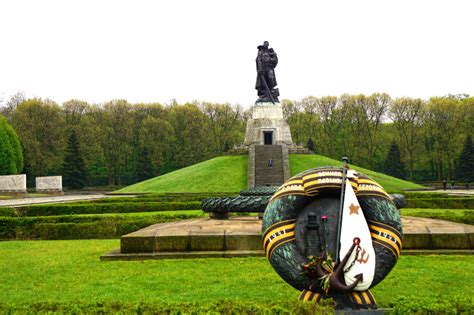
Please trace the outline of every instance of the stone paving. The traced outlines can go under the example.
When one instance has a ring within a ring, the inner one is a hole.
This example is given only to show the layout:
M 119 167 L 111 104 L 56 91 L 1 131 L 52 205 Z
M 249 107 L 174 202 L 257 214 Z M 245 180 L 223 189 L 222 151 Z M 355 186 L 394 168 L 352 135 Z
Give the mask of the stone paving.
M 121 249 L 102 256 L 102 260 L 123 259 L 147 259 L 168 258 L 211 257 L 254 256 L 264 255 L 261 249 L 261 221 L 256 217 L 233 217 L 228 220 L 198 219 L 159 224 L 153 225 L 121 237 Z M 409 253 L 415 251 L 454 253 L 467 253 L 471 254 L 474 247 L 474 226 L 446 221 L 413 217 L 402 217 L 402 222 L 404 229 L 403 253 Z
M 0 207 L 12 207 L 28 205 L 36 204 L 55 203 L 59 203 L 75 201 L 93 200 L 98 199 L 113 197 L 108 195 L 102 194 L 84 194 L 82 195 L 67 195 L 57 196 L 35 197 L 27 198 L 5 199 L 0 199 Z

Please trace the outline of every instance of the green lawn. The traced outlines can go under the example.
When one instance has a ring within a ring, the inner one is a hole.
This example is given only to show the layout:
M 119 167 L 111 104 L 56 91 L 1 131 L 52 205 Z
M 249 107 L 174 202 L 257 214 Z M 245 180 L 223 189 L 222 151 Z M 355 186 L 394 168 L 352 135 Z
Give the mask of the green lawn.
M 311 168 L 323 166 L 341 166 L 342 162 L 319 155 L 290 155 L 290 167 L 292 176 Z M 349 166 L 354 169 L 367 175 L 381 185 L 382 185 L 387 192 L 399 192 L 405 189 L 423 188 L 423 186 L 387 175 L 352 165 Z
M 157 193 L 172 192 L 238 192 L 247 187 L 247 156 L 221 156 L 157 177 L 126 187 L 115 192 L 122 193 L 149 192 Z
M 163 260 L 100 262 L 99 255 L 119 247 L 119 240 L 82 240 L 80 241 L 16 241 L 0 242 L 0 304 L 15 305 L 27 305 L 44 302 L 55 303 L 96 303 L 109 302 L 132 303 L 142 302 L 191 303 L 203 303 L 213 301 L 295 301 L 299 292 L 288 285 L 275 273 L 266 258 Z M 472 302 L 474 294 L 474 256 L 403 256 L 386 280 L 372 290 L 380 307 L 387 307 L 398 300 L 407 297 L 416 297 L 415 301 L 421 301 L 426 304 L 438 303 L 444 299 L 452 301 L 460 297 Z
M 247 168 L 248 156 L 221 156 L 157 177 L 120 189 L 115 193 L 143 193 L 192 192 L 237 192 L 247 188 Z M 295 175 L 298 173 L 311 168 L 323 166 L 341 166 L 342 162 L 319 155 L 290 155 L 290 161 L 291 175 Z M 405 188 L 421 188 L 422 186 L 386 175 L 358 167 L 353 168 L 368 175 L 384 187 L 387 191 L 392 192 L 400 191 Z

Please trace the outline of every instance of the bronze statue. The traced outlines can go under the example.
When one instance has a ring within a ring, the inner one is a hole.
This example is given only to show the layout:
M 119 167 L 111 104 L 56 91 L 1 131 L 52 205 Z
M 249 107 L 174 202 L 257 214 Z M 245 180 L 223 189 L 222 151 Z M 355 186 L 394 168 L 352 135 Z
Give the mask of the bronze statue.
M 266 102 L 273 102 L 271 103 L 279 102 L 278 98 L 279 94 L 278 88 L 275 88 L 277 84 L 274 69 L 278 63 L 278 57 L 273 48 L 269 48 L 269 41 L 264 41 L 263 45 L 258 45 L 258 54 L 256 60 L 257 74 L 257 78 L 255 88 L 258 92 L 259 97 L 255 103 Z

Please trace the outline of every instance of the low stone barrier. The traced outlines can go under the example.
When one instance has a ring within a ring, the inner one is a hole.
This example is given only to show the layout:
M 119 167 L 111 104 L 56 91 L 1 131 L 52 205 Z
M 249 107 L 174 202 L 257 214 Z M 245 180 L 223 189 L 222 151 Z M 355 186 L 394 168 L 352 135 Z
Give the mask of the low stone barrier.
M 26 185 L 26 174 L 22 174 L 18 175 L 6 175 L 0 176 L 0 193 L 5 195 L 20 196 L 25 196 L 27 192 Z
M 39 193 L 43 193 L 61 195 L 63 194 L 62 185 L 62 176 L 47 176 L 45 177 L 36 177 L 36 191 Z

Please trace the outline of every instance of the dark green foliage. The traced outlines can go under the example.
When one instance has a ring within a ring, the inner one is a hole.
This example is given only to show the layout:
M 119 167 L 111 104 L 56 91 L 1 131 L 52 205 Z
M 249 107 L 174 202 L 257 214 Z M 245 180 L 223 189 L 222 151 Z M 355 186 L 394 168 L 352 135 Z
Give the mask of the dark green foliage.
M 11 208 L 6 208 L 6 207 L 4 208 L 0 208 L 0 217 L 9 217 L 16 216 L 16 213 L 15 209 Z
M 148 179 L 154 177 L 152 163 L 149 152 L 146 146 L 140 150 L 139 155 L 137 159 L 136 171 L 135 171 L 137 183 Z
M 79 189 L 85 187 L 87 183 L 87 171 L 84 160 L 80 150 L 78 140 L 74 129 L 69 136 L 68 143 L 63 165 L 63 170 L 64 186 L 70 188 Z
M 85 302 L 64 303 L 54 302 L 46 302 L 27 305 L 12 305 L 0 304 L 0 312 L 10 314 L 16 313 L 49 314 L 55 313 L 64 314 L 156 314 L 245 314 L 253 315 L 266 314 L 331 314 L 334 308 L 329 301 L 320 305 L 313 303 L 305 302 L 296 299 L 288 301 L 259 301 L 229 300 L 190 302 L 137 302 L 133 303 L 121 302 L 103 302 L 99 303 Z
M 37 205 L 23 206 L 17 208 L 18 213 L 23 216 L 46 216 L 72 214 L 90 214 L 113 213 L 127 213 L 150 212 L 176 210 L 193 210 L 200 209 L 200 202 L 194 201 L 190 202 L 160 202 L 128 203 L 124 202 L 112 203 L 85 203 L 53 204 Z
M 393 140 L 390 147 L 387 157 L 384 164 L 384 173 L 401 179 L 405 179 L 406 177 L 405 167 L 401 160 L 400 153 L 397 142 Z
M 456 296 L 455 298 L 444 299 L 442 294 L 440 294 L 438 300 L 427 299 L 421 298 L 417 295 L 403 296 L 399 297 L 396 301 L 392 302 L 390 306 L 393 307 L 393 314 L 472 314 L 472 310 L 474 309 L 474 299 L 471 297 Z
M 16 168 L 16 173 L 20 173 L 23 169 L 23 152 L 20 141 L 15 131 L 11 125 L 5 120 L 3 126 L 6 132 L 12 148 L 13 152 L 13 158 L 15 162 Z
M 474 197 L 462 197 L 464 198 L 456 197 L 446 198 L 415 198 L 406 200 L 406 208 L 428 208 L 437 209 L 435 208 L 442 209 L 474 209 Z
M 470 134 L 466 139 L 464 145 L 463 150 L 459 158 L 457 166 L 455 172 L 456 180 L 463 182 L 474 182 L 474 146 Z
M 314 152 L 315 154 L 316 152 L 315 145 L 311 137 L 310 137 L 307 142 L 307 149 L 308 149 Z
M 20 172 L 23 168 L 23 158 L 21 146 L 17 136 L 15 132 L 4 117 L 0 115 L 0 175 L 5 175 L 16 174 Z
M 203 216 L 203 212 L 189 211 L 187 212 L 171 212 L 155 213 L 144 216 L 139 214 L 135 215 L 88 215 L 90 216 L 78 215 L 48 216 L 42 217 L 0 217 L 0 239 L 41 239 L 45 240 L 62 239 L 98 239 L 117 238 L 123 235 L 154 224 L 172 221 L 197 218 Z

